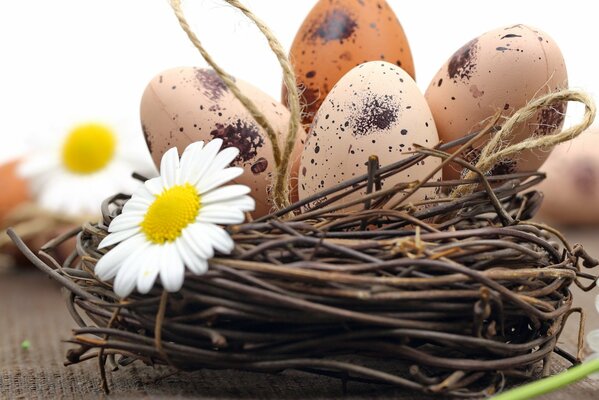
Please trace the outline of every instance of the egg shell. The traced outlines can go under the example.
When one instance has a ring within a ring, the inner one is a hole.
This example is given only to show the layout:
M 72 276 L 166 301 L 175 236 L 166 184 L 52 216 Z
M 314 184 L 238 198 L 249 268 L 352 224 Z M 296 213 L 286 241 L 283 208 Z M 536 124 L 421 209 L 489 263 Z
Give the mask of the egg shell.
M 310 12 L 297 33 L 291 48 L 290 55 L 297 77 L 297 83 L 302 91 L 302 100 L 306 107 L 303 122 L 310 125 L 316 112 L 333 86 L 352 68 L 367 61 L 384 60 L 400 66 L 413 77 L 415 76 L 414 65 L 408 41 L 401 25 L 395 14 L 387 2 L 383 0 L 320 0 Z M 283 86 L 283 104 L 287 104 L 286 90 Z
M 181 154 L 190 143 L 202 140 L 207 142 L 216 138 L 224 139 L 223 148 L 232 146 L 240 149 L 240 154 L 232 164 L 243 168 L 245 173 L 234 181 L 248 186 L 252 189 L 251 196 L 256 200 L 256 209 L 252 216 L 257 217 L 267 214 L 273 208 L 269 192 L 275 166 L 271 144 L 263 128 L 259 126 L 241 103 L 230 91 L 222 80 L 213 70 L 189 67 L 181 67 L 165 71 L 154 78 L 147 87 L 141 101 L 141 121 L 145 139 L 155 164 L 159 166 L 162 155 L 169 149 L 176 146 Z M 237 78 L 236 83 L 242 93 L 249 97 L 264 114 L 281 139 L 281 144 L 288 131 L 289 111 L 282 105 L 258 89 Z M 300 127 L 292 158 L 292 192 L 297 198 L 297 172 L 299 165 L 299 158 L 305 138 L 305 132 Z
M 544 200 L 538 215 L 537 220 L 565 225 L 599 225 L 599 155 L 596 151 L 599 147 L 599 128 L 592 128 L 573 140 L 556 146 L 554 150 L 542 167 L 542 171 L 546 173 L 547 178 L 536 188 L 544 193 Z
M 19 160 L 13 160 L 0 166 L 0 188 L 3 188 L 3 192 L 0 198 L 0 221 L 3 221 L 9 214 L 13 210 L 20 205 L 30 200 L 30 195 L 27 181 L 18 175 L 17 170 L 19 164 Z
M 561 51 L 551 37 L 538 29 L 519 24 L 490 31 L 470 41 L 451 56 L 432 80 L 425 94 L 435 120 L 440 139 L 447 142 L 479 130 L 500 110 L 505 117 L 510 116 L 532 100 L 549 92 L 567 88 L 567 71 Z M 540 111 L 528 122 L 524 123 L 508 137 L 506 143 L 516 143 L 534 135 L 548 135 L 562 129 L 567 103 L 560 103 Z M 491 171 L 491 175 L 538 170 L 548 155 L 548 151 L 526 150 L 496 165 Z M 480 153 L 480 149 L 488 140 L 482 140 L 461 156 L 471 162 L 476 162 Z M 444 179 L 457 179 L 462 171 L 456 164 L 449 164 L 444 170 Z
M 391 63 L 376 61 L 363 64 L 353 69 L 341 79 L 329 94 L 317 114 L 309 134 L 301 160 L 299 180 L 300 198 L 305 198 L 353 177 L 365 174 L 367 170 L 367 160 L 372 155 L 378 156 L 381 168 L 411 155 L 405 154 L 413 150 L 413 143 L 431 147 L 439 142 L 432 115 L 423 96 L 410 76 L 402 69 Z M 430 158 L 383 181 L 383 189 L 398 183 L 421 180 L 440 164 L 440 159 Z M 436 196 L 434 188 L 420 189 L 409 201 L 415 202 Z M 347 202 L 365 195 L 363 190 L 348 196 L 342 201 Z M 440 173 L 434 179 L 440 180 Z

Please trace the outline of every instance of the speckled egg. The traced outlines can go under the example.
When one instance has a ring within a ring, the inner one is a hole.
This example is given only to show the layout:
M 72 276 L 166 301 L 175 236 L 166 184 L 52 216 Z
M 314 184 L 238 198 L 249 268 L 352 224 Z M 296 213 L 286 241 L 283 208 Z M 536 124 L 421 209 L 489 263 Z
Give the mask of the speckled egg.
M 213 70 L 188 67 L 166 70 L 154 78 L 146 88 L 141 103 L 141 121 L 145 138 L 154 162 L 159 166 L 162 155 L 170 148 L 176 146 L 181 154 L 189 143 L 202 140 L 206 142 L 219 137 L 225 141 L 223 147 L 237 147 L 241 152 L 232 165 L 243 167 L 246 172 L 235 181 L 248 186 L 252 189 L 251 195 L 256 201 L 256 209 L 252 216 L 257 217 L 267 214 L 273 208 L 269 192 L 275 166 L 271 145 L 264 129 L 257 124 L 249 113 Z M 288 130 L 289 112 L 285 107 L 258 89 L 237 78 L 236 83 L 240 90 L 255 103 L 281 137 L 285 137 Z M 306 133 L 300 128 L 298 132 L 298 140 L 292 158 L 292 192 L 297 198 L 297 175 L 299 160 Z
M 592 128 L 573 140 L 556 146 L 541 170 L 547 174 L 546 179 L 536 188 L 545 194 L 544 201 L 537 217 L 540 221 L 567 225 L 599 225 L 599 155 L 596 150 L 599 146 L 599 129 Z
M 504 116 L 509 116 L 532 100 L 549 92 L 567 88 L 567 71 L 561 51 L 551 37 L 538 29 L 519 24 L 490 31 L 470 41 L 457 51 L 441 68 L 430 84 L 425 94 L 436 123 L 440 139 L 445 143 L 481 129 L 497 111 L 502 111 Z M 507 142 L 515 143 L 534 135 L 549 135 L 561 129 L 566 111 L 566 102 L 542 110 L 512 134 Z M 548 151 L 523 151 L 514 157 L 497 164 L 490 173 L 496 175 L 521 171 L 538 170 L 548 155 Z M 487 141 L 481 141 L 462 156 L 469 161 L 476 162 L 480 153 L 480 149 Z M 462 170 L 452 163 L 444 169 L 444 179 L 457 179 Z
M 320 0 L 307 16 L 297 34 L 291 48 L 290 57 L 296 73 L 298 85 L 302 91 L 302 100 L 305 107 L 304 124 L 310 124 L 325 98 L 333 86 L 352 68 L 367 61 L 384 60 L 400 66 L 413 77 L 415 76 L 413 60 L 408 42 L 402 27 L 390 6 L 383 0 Z M 283 104 L 287 104 L 285 87 L 283 89 Z
M 10 212 L 20 205 L 30 200 L 30 195 L 27 181 L 20 177 L 17 172 L 18 160 L 16 160 L 0 165 L 0 187 L 3 188 L 3 192 L 0 198 L 0 222 L 6 218 Z
M 348 72 L 334 87 L 317 113 L 306 143 L 301 159 L 299 179 L 300 198 L 304 198 L 336 185 L 346 180 L 367 173 L 367 159 L 372 155 L 378 156 L 381 168 L 409 156 L 414 143 L 430 147 L 436 145 L 439 140 L 430 110 L 423 96 L 410 76 L 402 69 L 391 63 L 376 61 L 362 64 Z M 431 158 L 383 181 L 383 188 L 399 183 L 421 180 L 440 164 L 440 160 Z M 435 196 L 434 189 L 423 189 L 410 199 L 414 202 Z M 364 192 L 356 192 L 344 198 L 345 202 L 364 196 Z

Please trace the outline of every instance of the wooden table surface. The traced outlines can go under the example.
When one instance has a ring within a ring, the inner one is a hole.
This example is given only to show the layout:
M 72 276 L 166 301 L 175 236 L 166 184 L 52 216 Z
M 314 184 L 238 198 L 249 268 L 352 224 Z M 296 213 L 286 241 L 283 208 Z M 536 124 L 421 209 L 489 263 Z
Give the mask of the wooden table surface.
M 107 373 L 111 394 L 107 398 L 100 389 L 97 363 L 92 361 L 69 367 L 63 367 L 65 351 L 70 347 L 61 341 L 67 339 L 74 324 L 65 308 L 59 287 L 51 280 L 32 268 L 0 269 L 0 399 L 90 399 L 99 398 L 122 399 L 149 399 L 162 398 L 189 399 L 265 399 L 343 398 L 348 399 L 423 399 L 427 397 L 392 388 L 354 383 L 348 383 L 348 393 L 344 396 L 338 380 L 292 372 L 276 375 L 259 374 L 230 371 L 206 371 L 173 374 L 170 370 L 163 368 L 153 369 L 137 363 L 121 370 Z M 554 394 L 543 396 L 544 400 L 587 399 L 599 399 L 599 381 L 586 380 Z M 599 256 L 599 228 L 594 230 L 568 230 L 564 232 L 571 243 L 582 243 L 592 255 Z M 594 307 L 594 299 L 599 290 L 591 293 L 583 293 L 575 289 L 576 304 L 587 308 L 587 331 L 599 328 L 599 317 Z M 560 346 L 573 349 L 576 341 L 577 325 L 573 318 L 561 339 Z M 28 350 L 22 349 L 20 344 L 27 339 L 32 344 Z

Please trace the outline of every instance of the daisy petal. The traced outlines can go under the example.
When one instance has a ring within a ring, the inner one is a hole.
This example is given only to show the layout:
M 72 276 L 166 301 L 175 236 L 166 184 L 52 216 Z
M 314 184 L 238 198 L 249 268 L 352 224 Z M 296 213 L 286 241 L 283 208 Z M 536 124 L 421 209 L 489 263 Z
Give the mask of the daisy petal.
M 195 184 L 200 181 L 205 174 L 210 168 L 213 161 L 221 147 L 223 142 L 222 139 L 217 138 L 207 143 L 199 153 L 196 158 L 197 160 L 192 167 L 192 171 L 188 174 L 188 178 L 190 183 Z
M 176 240 L 175 243 L 177 250 L 183 261 L 186 267 L 192 272 L 197 275 L 203 274 L 207 271 L 208 265 L 205 259 L 201 258 L 194 254 L 193 250 L 187 247 L 186 243 L 182 240 Z
M 57 168 L 60 164 L 59 158 L 57 157 L 58 151 L 56 153 L 48 154 L 38 154 L 27 157 L 17 165 L 17 174 L 24 178 L 31 178 L 46 174 L 49 170 Z
M 129 213 L 122 213 L 113 219 L 110 224 L 108 231 L 111 233 L 126 230 L 141 226 L 140 225 L 143 221 L 143 216 L 137 215 L 133 215 Z
M 101 249 L 114 245 L 128 239 L 136 234 L 140 232 L 139 228 L 131 228 L 133 229 L 124 230 L 107 235 L 99 244 L 98 248 Z
M 599 312 L 599 295 L 597 295 L 595 299 L 595 306 L 598 312 Z
M 219 224 L 239 224 L 244 222 L 245 216 L 243 212 L 238 209 L 217 204 L 213 204 L 202 207 L 197 218 L 197 222 L 205 222 Z
M 146 246 L 144 246 L 128 256 L 117 273 L 113 286 L 114 292 L 121 298 L 125 298 L 132 292 L 136 285 L 138 272 L 141 266 L 139 262 L 139 256 Z
M 190 173 L 192 172 L 195 165 L 197 165 L 199 159 L 198 157 L 202 150 L 204 145 L 204 141 L 200 141 L 189 144 L 186 148 L 183 153 L 181 157 L 180 164 L 181 175 L 178 184 L 181 184 L 188 181 Z
M 163 183 L 161 177 L 158 177 L 147 180 L 144 184 L 146 188 L 152 195 L 156 196 L 163 192 L 164 188 Z
M 146 242 L 145 236 L 141 234 L 132 237 L 122 242 L 99 259 L 94 270 L 95 274 L 102 280 L 108 280 L 112 278 L 116 275 L 119 268 L 123 262 L 132 252 L 136 250 Z
M 150 204 L 155 200 L 155 196 L 151 194 L 145 186 L 146 185 L 140 185 L 135 192 L 134 192 L 130 201 L 135 200 L 148 202 L 146 203 Z
M 246 195 L 251 192 L 250 188 L 244 185 L 235 184 L 217 188 L 207 193 L 202 195 L 201 202 L 206 205 L 208 204 L 230 200 L 238 197 Z
M 225 201 L 219 202 L 218 205 L 234 208 L 238 209 L 244 212 L 249 211 L 254 211 L 255 207 L 255 200 L 249 196 L 240 196 L 242 197 L 235 198 Z
M 207 233 L 207 234 L 211 241 L 212 246 L 218 251 L 223 254 L 230 254 L 233 249 L 235 245 L 233 240 L 227 232 L 222 228 L 218 226 L 213 224 L 201 223 L 196 224 L 203 226 Z
M 230 167 L 213 174 L 197 182 L 196 187 L 201 196 L 202 195 L 242 175 L 244 171 L 243 168 L 237 167 Z
M 136 198 L 132 198 L 126 202 L 123 208 L 122 212 L 123 214 L 136 213 L 140 212 L 145 213 L 151 204 L 150 202 L 143 198 L 138 197 Z
M 211 173 L 219 171 L 229 166 L 229 165 L 239 154 L 239 149 L 235 147 L 229 147 L 220 151 L 216 156 L 210 166 L 210 168 L 208 171 L 208 175 L 212 174 Z
M 208 269 L 208 261 L 204 259 L 196 257 L 192 258 L 192 263 L 188 265 L 189 270 L 196 275 L 202 275 L 206 273 Z
M 141 257 L 139 261 L 141 265 L 137 277 L 137 289 L 139 293 L 146 294 L 151 290 L 155 283 L 159 270 L 159 265 L 161 246 L 151 245 Z
M 214 255 L 214 251 L 211 245 L 205 239 L 206 235 L 206 231 L 198 224 L 193 223 L 187 226 L 182 232 L 181 237 L 185 243 L 198 257 L 206 259 L 212 258 Z
M 180 290 L 183 284 L 185 271 L 183 262 L 176 249 L 175 244 L 165 244 L 161 250 L 160 261 L 160 277 L 163 287 L 169 292 L 176 292 Z
M 179 157 L 177 148 L 173 147 L 166 152 L 162 157 L 161 162 L 160 172 L 164 188 L 169 188 L 176 184 L 176 178 L 177 170 L 179 166 Z

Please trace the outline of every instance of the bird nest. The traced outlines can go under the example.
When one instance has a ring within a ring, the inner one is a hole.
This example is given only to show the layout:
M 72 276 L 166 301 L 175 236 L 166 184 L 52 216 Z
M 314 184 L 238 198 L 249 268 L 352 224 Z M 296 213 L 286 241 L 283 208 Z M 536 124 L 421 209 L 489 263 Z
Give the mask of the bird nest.
M 556 346 L 569 316 L 582 310 L 573 308 L 572 283 L 584 288 L 583 279 L 595 280 L 580 269 L 597 265 L 580 246 L 571 247 L 557 231 L 530 221 L 543 197 L 531 188 L 544 178 L 542 173 L 523 173 L 463 181 L 409 183 L 376 192 L 377 181 L 402 171 L 428 158 L 446 154 L 441 150 L 420 149 L 410 158 L 378 170 L 372 159 L 368 173 L 262 219 L 229 228 L 236 245 L 232 254 L 211 259 L 209 271 L 200 277 L 189 273 L 180 292 L 168 294 L 157 285 L 148 295 L 133 294 L 123 302 L 113 293 L 111 285 L 94 276 L 94 266 L 106 250 L 97 250 L 111 220 L 119 214 L 128 197 L 119 195 L 104 202 L 102 222 L 85 224 L 77 234 L 77 250 L 61 265 L 52 258 L 52 250 L 71 237 L 72 232 L 55 239 L 39 251 L 43 261 L 16 242 L 36 265 L 62 284 L 68 293 L 67 307 L 78 326 L 69 342 L 76 346 L 67 352 L 67 365 L 99 357 L 103 377 L 107 360 L 117 367 L 139 360 L 149 365 L 165 364 L 181 370 L 230 369 L 275 373 L 290 369 L 350 380 L 393 385 L 428 393 L 467 397 L 489 395 L 501 389 L 507 377 L 534 378 L 546 372 L 553 352 L 575 364 L 579 358 Z M 476 185 L 477 191 L 457 198 L 443 196 L 420 203 L 408 202 L 410 193 L 432 187 L 440 189 L 466 184 Z M 348 212 L 343 203 L 344 198 L 357 189 L 372 192 L 360 199 L 360 209 Z M 398 195 L 407 199 L 391 209 L 385 207 Z M 327 197 L 307 212 L 301 212 L 305 204 Z

